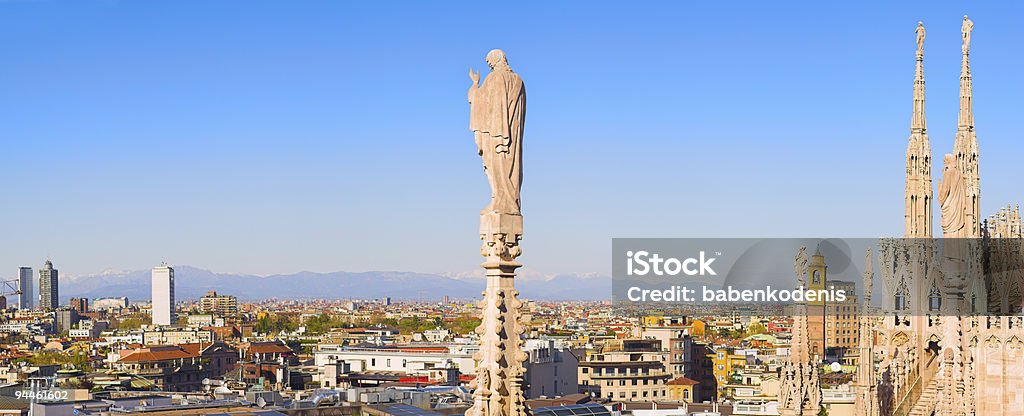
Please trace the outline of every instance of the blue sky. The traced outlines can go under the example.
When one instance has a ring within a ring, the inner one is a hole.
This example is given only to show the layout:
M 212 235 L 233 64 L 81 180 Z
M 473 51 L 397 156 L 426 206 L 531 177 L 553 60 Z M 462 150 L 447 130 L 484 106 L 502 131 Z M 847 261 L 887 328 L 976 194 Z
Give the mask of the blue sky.
M 916 22 L 925 21 L 928 127 L 936 160 L 951 149 L 956 126 L 961 18 L 966 13 L 976 22 L 971 54 L 985 214 L 1021 198 L 1021 127 L 1023 4 L 967 2 L 659 2 L 629 7 L 600 2 L 444 3 L 189 1 L 6 1 L 0 1 L 0 105 L 1 205 L 0 276 L 13 275 L 17 266 L 39 267 L 48 256 L 66 274 L 151 267 L 163 261 L 226 272 L 269 273 L 346 270 L 467 271 L 480 264 L 475 221 L 489 194 L 468 126 L 468 68 L 485 69 L 484 54 L 502 47 L 528 87 L 523 199 L 526 228 L 523 262 L 539 273 L 610 272 L 611 237 L 871 237 L 902 234 L 903 158 L 909 133 Z

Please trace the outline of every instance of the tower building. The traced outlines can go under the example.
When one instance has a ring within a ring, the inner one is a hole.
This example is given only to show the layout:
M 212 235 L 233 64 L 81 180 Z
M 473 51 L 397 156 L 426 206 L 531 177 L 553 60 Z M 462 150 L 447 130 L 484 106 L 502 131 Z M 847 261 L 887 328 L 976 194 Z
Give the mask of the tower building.
M 21 292 L 18 298 L 18 307 L 22 310 L 31 310 L 34 306 L 34 295 L 33 272 L 31 267 L 19 267 L 19 288 Z
M 825 358 L 826 344 L 826 319 L 825 302 L 821 299 L 816 299 L 807 303 L 806 309 L 807 331 L 806 335 L 809 347 L 809 357 L 817 361 Z M 807 284 L 807 290 L 816 292 L 826 290 L 827 266 L 820 250 L 816 250 L 812 256 L 806 272 Z
M 39 270 L 39 307 L 43 310 L 47 311 L 55 309 L 59 306 L 59 285 L 58 270 L 54 268 L 51 261 L 47 260 L 42 269 Z
M 168 326 L 175 323 L 176 319 L 174 307 L 175 303 L 174 282 L 174 272 L 173 268 L 165 264 L 163 264 L 152 269 L 152 302 L 151 309 L 153 325 L 161 325 Z

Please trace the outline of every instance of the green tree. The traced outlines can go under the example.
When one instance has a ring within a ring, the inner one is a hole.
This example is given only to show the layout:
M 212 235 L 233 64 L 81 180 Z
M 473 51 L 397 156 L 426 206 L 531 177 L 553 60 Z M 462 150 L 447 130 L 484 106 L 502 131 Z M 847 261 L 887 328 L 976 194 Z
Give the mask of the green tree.
M 747 328 L 746 335 L 748 336 L 767 333 L 768 331 L 764 325 L 760 323 L 754 323 Z
M 447 328 L 452 331 L 459 334 L 467 334 L 471 333 L 480 325 L 481 321 L 479 317 L 469 314 L 463 314 L 454 320 Z

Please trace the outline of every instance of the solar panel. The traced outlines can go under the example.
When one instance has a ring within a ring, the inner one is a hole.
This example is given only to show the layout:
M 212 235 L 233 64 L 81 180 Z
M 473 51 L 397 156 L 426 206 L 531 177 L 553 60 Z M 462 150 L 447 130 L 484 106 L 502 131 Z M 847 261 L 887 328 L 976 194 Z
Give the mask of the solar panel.
M 402 404 L 398 404 L 394 405 L 389 405 L 373 406 L 390 415 L 397 416 L 440 416 L 440 414 L 429 410 Z
M 582 404 L 562 406 L 555 406 L 533 409 L 534 416 L 610 416 L 611 412 L 607 408 L 602 405 L 594 403 Z

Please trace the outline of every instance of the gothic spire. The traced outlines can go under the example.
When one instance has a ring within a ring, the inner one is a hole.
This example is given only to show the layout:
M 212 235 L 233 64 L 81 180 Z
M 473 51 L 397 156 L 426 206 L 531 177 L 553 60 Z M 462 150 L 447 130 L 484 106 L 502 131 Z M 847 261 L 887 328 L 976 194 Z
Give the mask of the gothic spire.
M 974 123 L 972 105 L 972 80 L 970 71 L 969 54 L 971 35 L 973 28 L 973 22 L 964 16 L 962 28 L 962 36 L 963 40 L 962 49 L 962 64 L 960 80 L 960 102 L 958 122 L 958 131 L 970 131 L 974 129 Z
M 925 86 L 923 66 L 923 46 L 925 35 L 925 30 L 922 22 L 918 22 L 917 32 L 917 40 L 916 67 L 914 85 L 914 105 L 911 129 L 912 134 L 926 134 L 925 103 Z
M 911 133 L 908 143 L 906 158 L 905 221 L 905 237 L 910 238 L 931 238 L 932 202 L 933 195 L 931 173 L 931 153 L 925 118 L 925 86 L 923 66 L 925 31 L 923 23 L 919 22 L 915 31 L 917 48 L 916 55 L 916 66 L 914 82 L 913 109 L 911 125 Z
M 972 34 L 974 23 L 964 15 L 962 26 L 962 64 L 960 82 L 960 101 L 957 132 L 954 142 L 954 154 L 957 159 L 959 169 L 965 180 L 967 195 L 969 202 L 967 216 L 969 231 L 968 237 L 979 237 L 981 230 L 980 200 L 979 149 L 974 127 L 974 122 L 972 104 L 972 78 L 970 70 L 969 55 Z

